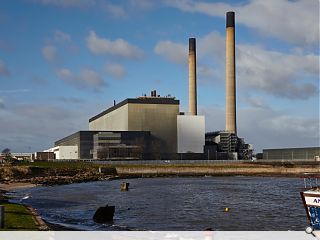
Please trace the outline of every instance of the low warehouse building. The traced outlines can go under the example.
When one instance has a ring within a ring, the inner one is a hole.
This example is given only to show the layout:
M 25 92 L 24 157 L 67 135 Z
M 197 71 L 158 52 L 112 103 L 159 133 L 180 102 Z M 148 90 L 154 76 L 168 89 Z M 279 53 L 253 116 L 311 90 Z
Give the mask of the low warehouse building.
M 58 147 L 51 148 L 46 151 L 52 152 L 54 153 L 55 159 L 78 159 L 78 146 L 56 146 Z
M 263 149 L 263 160 L 289 160 L 304 161 L 308 161 L 319 160 L 320 152 L 320 147 L 307 147 L 305 148 L 293 148 L 273 149 Z

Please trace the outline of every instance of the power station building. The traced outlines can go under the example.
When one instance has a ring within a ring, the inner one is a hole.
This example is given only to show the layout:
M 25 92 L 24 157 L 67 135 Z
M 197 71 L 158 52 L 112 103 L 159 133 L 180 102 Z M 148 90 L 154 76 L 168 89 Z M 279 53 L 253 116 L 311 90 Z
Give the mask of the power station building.
M 129 98 L 115 105 L 95 116 L 89 119 L 89 131 L 148 131 L 155 137 L 159 139 L 162 143 L 161 153 L 177 153 L 177 116 L 179 113 L 179 101 L 171 97 L 161 97 L 153 94 L 149 97 L 145 96 L 137 98 Z
M 188 90 L 189 94 L 188 103 L 188 111 L 184 113 L 180 112 L 178 100 L 170 96 L 162 97 L 153 90 L 150 97 L 145 95 L 135 98 L 128 98 L 89 119 L 89 131 L 80 131 L 56 142 L 54 147 L 65 146 L 78 146 L 73 151 L 78 153 L 78 158 L 110 159 L 176 159 L 183 155 L 189 156 L 196 156 L 201 159 L 250 159 L 253 151 L 252 146 L 245 143 L 243 139 L 237 137 L 236 114 L 236 78 L 235 55 L 235 12 L 227 12 L 226 17 L 226 131 L 205 133 L 205 116 L 198 116 L 197 105 L 197 87 L 196 38 L 189 38 L 189 52 L 188 57 L 189 69 Z
M 136 98 L 129 98 L 109 108 L 95 116 L 89 119 L 89 131 L 80 131 L 55 142 L 55 148 L 52 148 L 56 153 L 57 158 L 66 159 L 67 153 L 62 153 L 56 152 L 59 149 L 64 149 L 68 146 L 76 147 L 73 151 L 75 155 L 67 155 L 72 159 L 107 159 L 111 160 L 124 159 L 173 159 L 177 158 L 177 153 L 184 154 L 191 153 L 202 154 L 205 143 L 204 139 L 205 133 L 205 121 L 203 116 L 187 115 L 179 112 L 179 100 L 169 96 L 165 97 L 160 97 L 155 90 L 151 92 L 151 96 L 144 96 Z

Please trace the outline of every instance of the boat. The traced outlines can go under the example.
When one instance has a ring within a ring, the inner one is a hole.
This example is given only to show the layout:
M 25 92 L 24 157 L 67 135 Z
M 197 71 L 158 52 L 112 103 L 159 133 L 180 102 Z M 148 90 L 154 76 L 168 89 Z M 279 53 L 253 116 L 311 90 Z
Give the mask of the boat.
M 320 239 L 320 183 L 320 174 L 305 174 L 304 178 L 305 188 L 300 194 L 306 211 L 307 217 L 308 220 L 310 224 L 306 229 L 306 233 L 311 234 L 318 239 Z

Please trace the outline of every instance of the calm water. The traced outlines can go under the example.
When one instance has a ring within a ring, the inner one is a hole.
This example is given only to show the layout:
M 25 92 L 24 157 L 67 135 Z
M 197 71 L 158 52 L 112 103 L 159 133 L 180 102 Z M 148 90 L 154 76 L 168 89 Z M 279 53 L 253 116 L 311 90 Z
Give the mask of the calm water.
M 253 177 L 207 177 L 199 178 L 194 177 L 190 178 L 157 178 L 131 179 L 127 180 L 130 184 L 130 190 L 126 192 L 120 192 L 120 184 L 123 180 L 95 182 L 49 187 L 37 187 L 32 189 L 17 191 L 16 196 L 21 197 L 30 192 L 32 197 L 23 202 L 36 208 L 41 216 L 49 221 L 88 230 L 203 230 L 210 227 L 215 230 L 304 230 L 307 225 L 306 217 L 299 193 L 303 186 L 303 179 L 293 178 Z M 92 217 L 98 207 L 107 204 L 116 206 L 114 222 L 110 224 L 97 224 L 93 222 Z M 223 212 L 225 207 L 231 210 L 227 213 Z

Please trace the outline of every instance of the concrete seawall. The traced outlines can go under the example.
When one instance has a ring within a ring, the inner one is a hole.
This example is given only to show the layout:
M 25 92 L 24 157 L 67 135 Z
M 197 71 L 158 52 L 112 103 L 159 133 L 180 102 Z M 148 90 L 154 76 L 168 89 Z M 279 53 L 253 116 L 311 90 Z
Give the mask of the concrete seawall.
M 152 177 L 161 176 L 203 176 L 207 175 L 212 176 L 232 176 L 236 175 L 257 176 L 302 176 L 306 173 L 320 173 L 320 168 L 312 166 L 305 167 L 301 166 L 297 167 L 263 166 L 250 166 L 252 165 L 244 166 L 236 165 L 234 166 L 126 166 L 116 167 L 117 172 L 119 176 L 133 176 L 137 177 L 142 176 L 148 176 Z
M 233 176 L 237 175 L 250 176 L 302 176 L 306 173 L 316 173 L 320 175 L 320 166 L 318 162 L 310 163 L 292 163 L 288 162 L 284 163 L 279 162 L 267 163 L 239 163 L 217 164 L 178 164 L 168 163 L 167 165 L 150 163 L 151 164 L 119 164 L 115 162 L 111 164 L 102 164 L 100 165 L 88 163 L 45 163 L 47 166 L 6 166 L 0 169 L 0 183 L 15 183 L 19 182 L 37 184 L 53 185 L 92 181 L 113 179 L 118 178 L 142 177 L 181 176 Z

